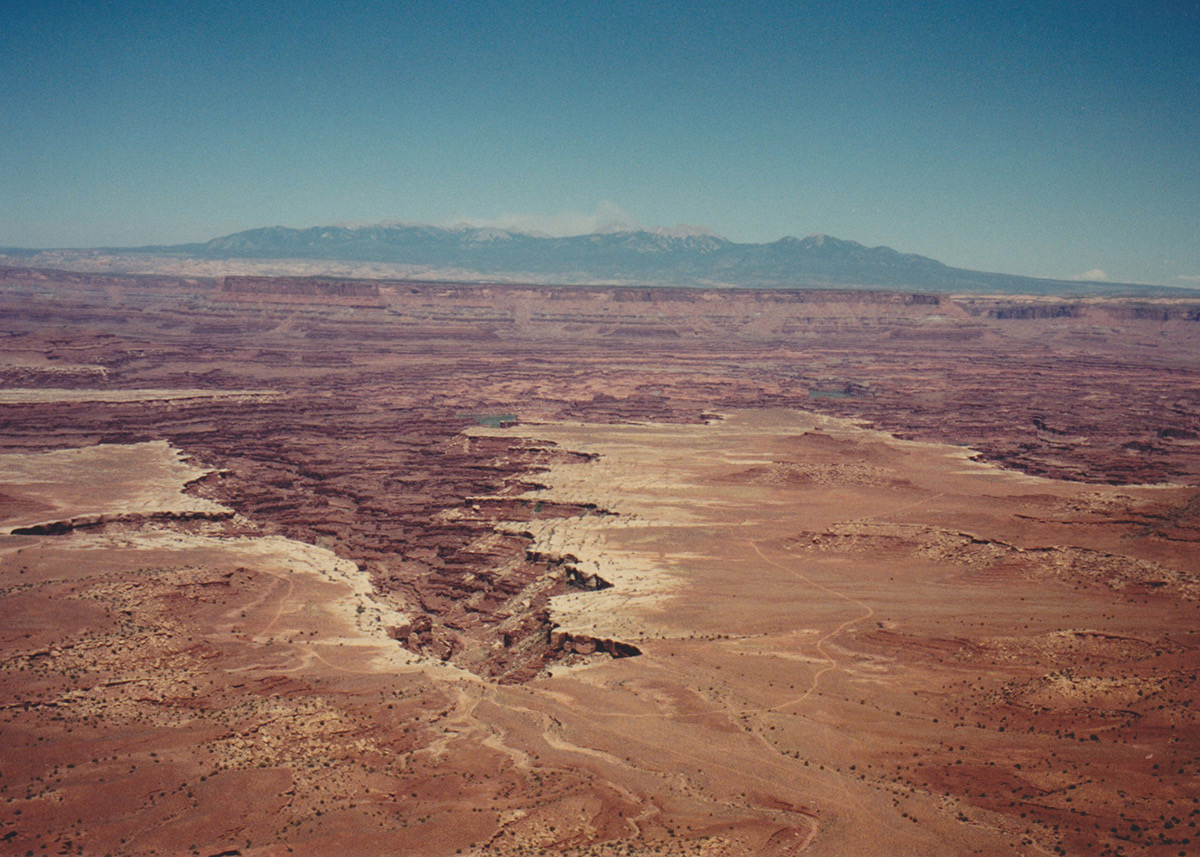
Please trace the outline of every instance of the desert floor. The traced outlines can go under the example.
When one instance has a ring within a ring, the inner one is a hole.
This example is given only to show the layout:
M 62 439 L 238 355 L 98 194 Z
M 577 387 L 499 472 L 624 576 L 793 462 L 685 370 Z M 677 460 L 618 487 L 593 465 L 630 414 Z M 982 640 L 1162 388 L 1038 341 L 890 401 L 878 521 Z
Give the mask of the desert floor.
M 553 300 L 523 289 L 386 284 L 365 301 L 292 299 L 287 280 L 248 297 L 205 279 L 111 278 L 11 270 L 0 281 L 0 606 L 0 853 L 32 854 L 1188 855 L 1200 847 L 1200 576 L 1200 362 L 1194 308 L 1177 302 L 1078 302 L 1066 316 L 1045 301 L 886 297 L 562 290 Z

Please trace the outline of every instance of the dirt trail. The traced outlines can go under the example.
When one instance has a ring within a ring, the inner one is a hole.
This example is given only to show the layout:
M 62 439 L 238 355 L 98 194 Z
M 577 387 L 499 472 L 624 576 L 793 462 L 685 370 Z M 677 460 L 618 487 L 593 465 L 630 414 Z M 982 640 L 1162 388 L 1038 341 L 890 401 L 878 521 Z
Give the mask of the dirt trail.
M 813 677 L 810 687 L 799 697 L 781 702 L 765 710 L 778 711 L 803 703 L 818 688 L 821 679 L 825 674 L 840 668 L 836 659 L 828 650 L 825 644 L 851 626 L 871 618 L 875 615 L 874 609 L 864 602 L 841 593 L 814 580 L 793 568 L 772 560 L 765 555 L 756 541 L 748 540 L 746 542 L 756 555 L 768 564 L 789 574 L 808 585 L 818 589 L 827 594 L 862 608 L 864 612 L 860 615 L 845 621 L 819 637 L 815 644 L 816 648 L 829 664 L 817 672 Z

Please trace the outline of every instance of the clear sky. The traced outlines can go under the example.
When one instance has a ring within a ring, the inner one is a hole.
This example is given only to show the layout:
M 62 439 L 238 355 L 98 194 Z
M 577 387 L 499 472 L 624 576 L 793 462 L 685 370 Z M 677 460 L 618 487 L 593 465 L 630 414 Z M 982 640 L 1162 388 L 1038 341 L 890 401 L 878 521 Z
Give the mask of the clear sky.
M 0 15 L 0 246 L 63 247 L 200 241 L 245 228 L 357 222 L 498 223 L 562 232 L 619 219 L 642 225 L 702 224 L 736 241 L 766 241 L 818 232 L 927 255 L 965 267 L 1055 278 L 1102 271 L 1114 280 L 1200 285 L 1200 0 L 1043 0 L 838 2 L 422 2 L 5 0 Z

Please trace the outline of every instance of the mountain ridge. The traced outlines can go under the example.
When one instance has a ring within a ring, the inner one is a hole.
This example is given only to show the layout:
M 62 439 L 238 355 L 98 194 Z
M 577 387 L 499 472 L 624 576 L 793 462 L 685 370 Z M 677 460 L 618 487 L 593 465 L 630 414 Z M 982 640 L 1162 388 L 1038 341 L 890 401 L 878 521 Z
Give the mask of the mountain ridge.
M 817 233 L 800 239 L 789 235 L 769 243 L 741 243 L 720 236 L 705 227 L 689 226 L 640 228 L 615 223 L 589 234 L 555 237 L 490 226 L 387 223 L 298 228 L 274 226 L 244 230 L 200 243 L 107 249 L 113 252 L 166 256 L 186 256 L 204 260 L 284 260 L 400 264 L 431 272 L 453 271 L 460 280 L 464 273 L 486 280 L 649 286 L 900 289 L 943 293 L 1114 294 L 1186 293 L 1190 290 L 1134 284 L 1045 279 L 956 268 L 929 257 Z

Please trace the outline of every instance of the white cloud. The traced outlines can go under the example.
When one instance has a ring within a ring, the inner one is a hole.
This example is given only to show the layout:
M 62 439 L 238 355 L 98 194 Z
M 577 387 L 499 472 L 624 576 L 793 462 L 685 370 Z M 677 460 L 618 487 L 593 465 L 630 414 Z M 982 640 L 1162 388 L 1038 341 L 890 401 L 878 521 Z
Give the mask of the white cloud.
M 1103 269 L 1093 269 L 1066 278 L 1075 281 L 1104 281 L 1108 280 L 1108 275 Z
M 467 225 L 477 227 L 491 227 L 540 235 L 559 237 L 574 235 L 591 234 L 615 223 L 636 226 L 636 218 L 612 201 L 602 200 L 593 212 L 585 212 L 574 210 L 562 210 L 552 214 L 519 214 L 507 212 L 493 218 L 481 218 L 467 217 L 457 219 L 453 225 Z

